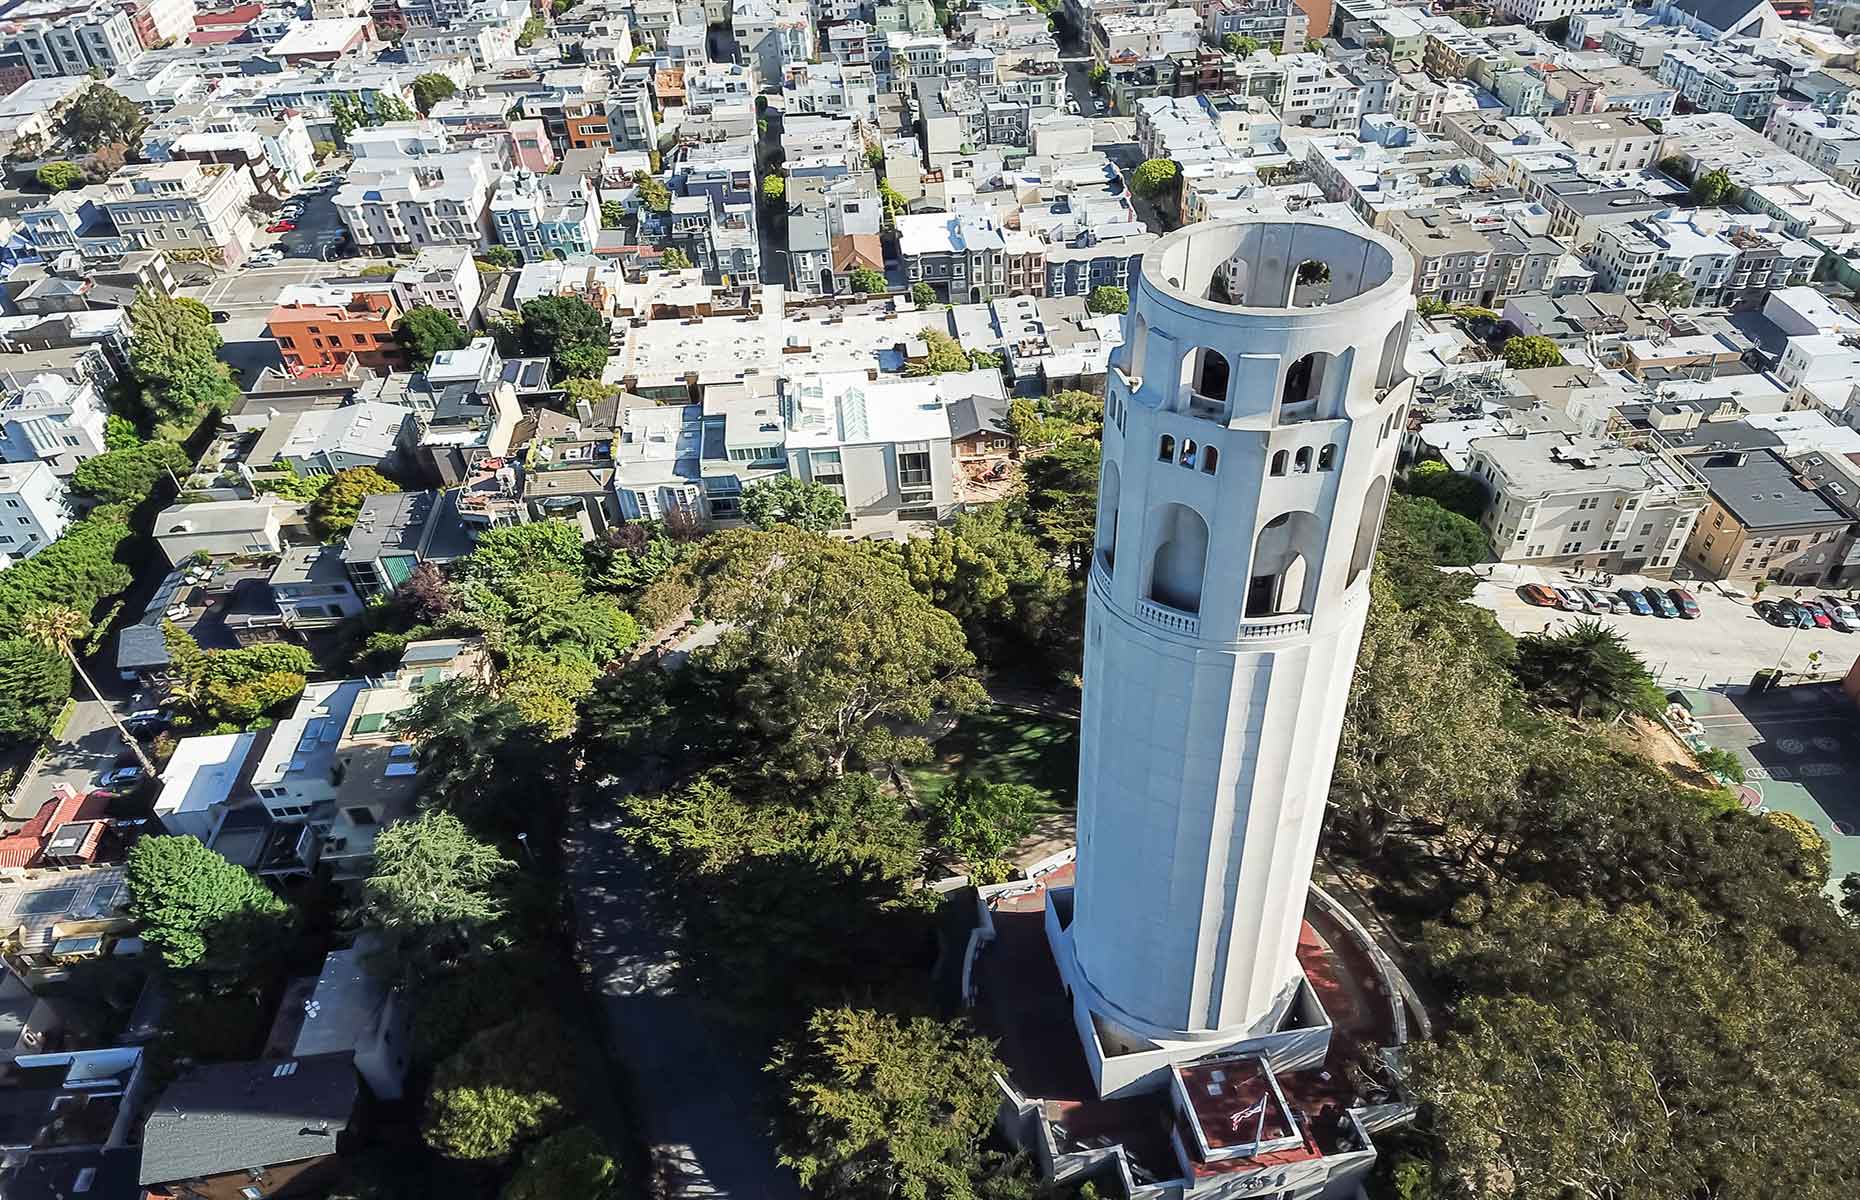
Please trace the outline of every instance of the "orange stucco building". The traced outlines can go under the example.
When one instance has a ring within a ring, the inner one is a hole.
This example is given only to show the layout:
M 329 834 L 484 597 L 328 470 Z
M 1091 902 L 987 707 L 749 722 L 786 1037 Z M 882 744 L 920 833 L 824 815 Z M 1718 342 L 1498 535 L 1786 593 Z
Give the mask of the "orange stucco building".
M 385 286 L 371 287 L 315 285 L 296 285 L 283 290 L 268 318 L 269 332 L 276 341 L 287 372 L 296 377 L 342 374 L 352 361 L 373 369 L 406 369 L 406 355 L 394 332 L 403 313 L 391 290 Z

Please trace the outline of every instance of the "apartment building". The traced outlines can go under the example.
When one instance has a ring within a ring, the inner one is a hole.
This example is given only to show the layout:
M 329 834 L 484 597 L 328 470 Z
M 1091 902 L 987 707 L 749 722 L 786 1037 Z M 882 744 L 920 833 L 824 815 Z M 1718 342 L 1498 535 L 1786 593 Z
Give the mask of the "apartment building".
M 1302 50 L 1309 35 L 1307 13 L 1291 0 L 1209 0 L 1201 6 L 1203 35 L 1210 44 L 1219 45 L 1229 35 L 1251 38 L 1268 50 L 1288 54 Z
M 1786 107 L 1780 104 L 1772 112 L 1764 128 L 1765 136 L 1781 148 L 1844 183 L 1851 184 L 1860 178 L 1860 115 L 1831 115 L 1809 108 Z
M 409 26 L 398 44 L 408 63 L 417 64 L 442 64 L 455 58 L 468 58 L 478 70 L 485 70 L 516 57 L 516 32 L 502 22 L 474 22 L 449 26 Z
M 1709 499 L 1685 547 L 1686 559 L 1713 577 L 1749 586 L 1764 581 L 1796 586 L 1836 583 L 1844 566 L 1844 547 L 1854 527 L 1848 512 L 1830 501 L 1783 456 L 1770 449 L 1709 452 L 1689 459 L 1709 489 Z
M 376 370 L 405 370 L 407 357 L 393 330 L 404 312 L 391 286 L 296 284 L 282 290 L 267 319 L 268 333 L 277 341 L 286 371 L 298 378 L 346 374 L 358 366 Z
M 364 253 L 413 253 L 430 246 L 452 245 L 478 247 L 485 243 L 491 175 L 502 166 L 480 149 L 451 149 L 442 127 L 435 122 L 400 123 L 357 133 L 350 140 L 355 159 L 342 186 L 332 200 L 347 230 Z
M 764 86 L 777 85 L 791 64 L 806 63 L 813 58 L 817 37 L 812 13 L 805 4 L 784 3 L 779 0 L 734 0 L 731 21 L 740 62 L 749 68 Z
M 239 266 L 249 254 L 258 230 L 247 205 L 255 191 L 248 171 L 232 165 L 179 161 L 175 162 L 130 164 L 121 168 L 104 184 L 100 204 L 119 231 L 141 249 L 168 250 L 201 249 L 230 269 Z
M 1781 85 L 1777 72 L 1746 57 L 1714 49 L 1680 49 L 1669 50 L 1661 59 L 1656 74 L 1658 80 L 1675 88 L 1679 96 L 1697 110 L 1729 114 L 1741 121 L 1760 121 L 1766 118 Z
M 61 536 L 75 515 L 64 483 L 47 463 L 41 461 L 0 463 L 0 567 L 30 557 Z
M 19 56 L 34 77 L 83 76 L 97 70 L 106 76 L 136 63 L 145 52 L 130 16 L 110 0 L 30 0 L 12 7 L 0 21 L 0 57 Z
M 45 463 L 57 477 L 68 477 L 80 462 L 106 451 L 104 434 L 108 411 L 95 384 L 89 380 L 74 380 L 50 372 L 29 376 L 14 376 L 10 371 L 0 376 L 0 458 L 9 463 Z
M 562 254 L 570 256 L 591 253 L 600 228 L 599 196 L 586 178 L 579 175 L 538 176 L 528 171 L 516 171 L 504 175 L 489 203 L 491 226 L 495 239 L 527 263 Z
M 1517 224 L 1503 220 L 1477 220 L 1440 208 L 1390 214 L 1387 231 L 1408 247 L 1415 259 L 1414 293 L 1450 304 L 1469 304 L 1496 310 L 1502 308 L 1511 296 L 1549 291 L 1563 246 L 1555 240 L 1528 232 Z
M 476 311 L 484 289 L 471 248 L 463 246 L 432 246 L 420 250 L 411 264 L 398 268 L 393 277 L 395 291 L 402 309 L 424 306 L 444 310 L 468 330 L 476 321 Z
M 1496 0 L 1494 7 L 1496 12 L 1521 24 L 1535 27 L 1580 13 L 1613 11 L 1619 6 L 1620 0 Z
M 1570 148 L 1576 155 L 1578 166 L 1598 174 L 1640 170 L 1657 163 L 1663 136 L 1642 118 L 1611 112 L 1588 115 L 1551 116 L 1544 121 L 1544 129 L 1557 142 Z
M 1654 280 L 1666 275 L 1676 275 L 1692 286 L 1692 303 L 1758 307 L 1773 288 L 1807 283 L 1822 255 L 1811 243 L 1769 232 L 1770 218 L 1732 216 L 1712 210 L 1677 210 L 1599 229 L 1590 258 L 1601 290 L 1639 297 Z
M 1468 471 L 1487 488 L 1488 505 L 1480 521 L 1501 561 L 1608 571 L 1669 578 L 1706 503 L 1706 486 L 1684 463 L 1664 451 L 1635 449 L 1613 441 L 1553 431 L 1472 439 L 1468 451 Z
M 1004 293 L 1007 274 L 1004 234 L 991 216 L 979 210 L 957 213 L 906 214 L 895 218 L 898 244 L 908 283 L 927 282 L 951 303 L 978 303 Z

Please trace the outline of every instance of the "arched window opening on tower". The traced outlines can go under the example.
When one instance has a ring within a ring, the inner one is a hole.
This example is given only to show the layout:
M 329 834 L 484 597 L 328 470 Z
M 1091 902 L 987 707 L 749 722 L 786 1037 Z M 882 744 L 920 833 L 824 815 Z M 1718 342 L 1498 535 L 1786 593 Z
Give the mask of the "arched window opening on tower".
M 1313 567 L 1323 543 L 1322 527 L 1315 515 L 1304 510 L 1279 514 L 1262 528 L 1255 543 L 1244 615 L 1249 619 L 1310 612 L 1316 583 Z
M 1332 356 L 1321 352 L 1313 352 L 1295 361 L 1286 373 L 1281 396 L 1280 422 L 1292 422 L 1311 419 L 1316 415 L 1317 402 L 1322 395 Z
M 1405 320 L 1396 325 L 1385 338 L 1377 376 L 1377 386 L 1381 388 L 1391 387 L 1402 373 L 1408 336 L 1408 324 Z
M 1289 306 L 1295 308 L 1320 306 L 1328 303 L 1331 289 L 1332 273 L 1329 265 L 1318 259 L 1305 259 L 1297 268 L 1293 278 Z
M 1286 474 L 1289 457 L 1288 452 L 1284 450 L 1279 450 L 1272 456 L 1270 472 L 1271 476 L 1282 476 Z
M 1185 505 L 1169 504 L 1160 510 L 1154 523 L 1157 539 L 1148 591 L 1149 599 L 1186 613 L 1199 613 L 1208 542 L 1208 526 L 1199 513 Z
M 1175 451 L 1175 440 L 1171 435 L 1163 434 L 1160 439 L 1159 444 L 1158 461 L 1169 462 L 1174 461 Z
M 1296 453 L 1294 469 L 1295 473 L 1304 474 L 1311 472 L 1312 456 L 1311 447 L 1299 447 Z
M 1184 439 L 1179 460 L 1179 464 L 1192 470 L 1196 466 L 1197 450 L 1197 444 L 1191 439 Z
M 1194 415 L 1223 420 L 1226 414 L 1228 392 L 1231 375 L 1231 363 L 1220 351 L 1206 347 L 1195 347 L 1184 360 L 1184 381 L 1190 388 L 1189 410 Z
M 1203 473 L 1211 475 L 1215 474 L 1217 470 L 1219 453 L 1215 446 L 1203 447 L 1201 469 Z
M 1099 487 L 1097 527 L 1097 545 L 1106 573 L 1114 573 L 1118 530 L 1118 510 L 1121 494 L 1121 475 L 1116 461 L 1107 460 L 1104 464 Z
M 1318 457 L 1318 471 L 1328 471 L 1334 469 L 1337 449 L 1336 444 L 1327 444 L 1321 448 Z
M 1387 495 L 1388 481 L 1387 476 L 1379 476 L 1369 487 L 1364 498 L 1347 586 L 1353 586 L 1372 562 Z
M 1133 380 L 1140 379 L 1143 371 L 1149 332 L 1146 318 L 1139 312 L 1128 326 L 1127 338 L 1121 358 L 1126 375 Z

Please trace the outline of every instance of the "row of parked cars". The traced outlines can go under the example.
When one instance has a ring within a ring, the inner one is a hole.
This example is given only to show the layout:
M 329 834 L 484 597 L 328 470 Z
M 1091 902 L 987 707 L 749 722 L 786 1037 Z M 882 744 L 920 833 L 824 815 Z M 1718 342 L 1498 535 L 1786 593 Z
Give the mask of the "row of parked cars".
M 1541 584 L 1527 584 L 1520 591 L 1531 604 L 1574 612 L 1603 614 L 1622 613 L 1694 620 L 1700 615 L 1696 598 L 1688 591 L 1678 588 L 1662 589 L 1652 586 L 1641 589 L 1622 588 L 1610 591 L 1594 588 L 1570 586 L 1557 587 Z
M 1753 607 L 1757 614 L 1770 623 L 1781 627 L 1830 628 L 1843 632 L 1853 632 L 1860 629 L 1860 614 L 1847 602 L 1837 597 L 1825 596 L 1803 600 L 1786 598 L 1775 601 L 1757 601 Z

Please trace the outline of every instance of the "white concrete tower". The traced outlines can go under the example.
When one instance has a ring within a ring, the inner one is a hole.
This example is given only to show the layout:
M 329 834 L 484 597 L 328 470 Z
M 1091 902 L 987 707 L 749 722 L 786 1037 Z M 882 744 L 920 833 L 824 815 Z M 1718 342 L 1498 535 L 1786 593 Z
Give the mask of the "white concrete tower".
M 1077 880 L 1070 928 L 1075 994 L 1105 1042 L 1128 1054 L 1157 1048 L 1196 1053 L 1271 1032 L 1283 1022 L 1301 976 L 1295 955 L 1315 851 L 1367 604 L 1370 568 L 1410 389 L 1401 366 L 1412 309 L 1410 254 L 1384 235 L 1292 217 L 1198 224 L 1161 239 L 1144 257 L 1108 387 L 1096 551 L 1089 581 L 1079 790 Z M 1328 283 L 1298 284 L 1305 263 L 1328 268 Z

